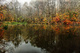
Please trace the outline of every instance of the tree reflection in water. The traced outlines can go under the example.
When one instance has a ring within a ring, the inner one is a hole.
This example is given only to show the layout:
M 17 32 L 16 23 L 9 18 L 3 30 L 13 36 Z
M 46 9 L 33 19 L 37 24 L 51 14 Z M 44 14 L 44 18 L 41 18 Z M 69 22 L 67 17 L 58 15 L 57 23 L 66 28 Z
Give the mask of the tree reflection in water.
M 2 38 L 3 40 L 4 30 L 3 29 L 0 29 L 0 42 L 1 40 Z
M 19 48 L 20 47 L 20 49 L 23 49 L 22 53 L 24 51 L 24 52 L 27 52 L 28 49 L 30 51 L 30 49 L 27 48 L 28 46 L 27 46 L 24 48 L 24 45 L 29 44 L 29 42 L 30 42 L 31 45 L 30 46 L 29 48 L 31 47 L 31 50 L 33 48 L 35 49 L 35 51 L 38 51 L 37 53 L 79 53 L 80 52 L 79 49 L 80 49 L 80 40 L 79 39 L 80 39 L 80 33 L 79 33 L 80 32 L 80 27 L 77 27 L 77 26 L 76 27 L 68 26 L 65 27 L 65 26 L 47 26 L 47 25 L 41 25 L 40 27 L 39 25 L 30 25 L 25 27 L 25 26 L 9 26 L 9 28 L 6 31 L 4 31 L 4 40 L 7 40 L 5 42 L 10 42 L 11 41 L 14 46 L 14 49 L 16 48 L 16 50 L 18 50 L 19 53 L 19 50 L 17 48 Z M 26 48 L 27 50 L 24 49 Z M 16 51 L 14 50 L 13 52 Z M 37 47 L 36 49 L 35 47 Z M 39 51 L 37 49 L 39 49 Z M 22 43 L 25 43 L 25 44 Z M 29 41 L 29 40 L 31 40 Z M 40 49 L 42 49 L 40 50 Z M 46 51 L 44 52 L 44 51 Z M 1 43 L 0 43 L 1 44 Z M 33 52 L 33 51 L 32 51 Z M 41 52 L 40 52 L 41 51 Z

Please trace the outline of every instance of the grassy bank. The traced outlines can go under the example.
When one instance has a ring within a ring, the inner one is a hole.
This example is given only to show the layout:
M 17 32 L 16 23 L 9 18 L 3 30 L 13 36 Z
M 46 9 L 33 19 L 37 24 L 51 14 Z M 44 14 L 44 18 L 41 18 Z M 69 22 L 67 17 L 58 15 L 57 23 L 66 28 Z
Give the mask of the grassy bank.
M 5 21 L 7 22 L 3 22 L 3 25 L 26 25 L 28 23 L 26 22 L 11 22 Z

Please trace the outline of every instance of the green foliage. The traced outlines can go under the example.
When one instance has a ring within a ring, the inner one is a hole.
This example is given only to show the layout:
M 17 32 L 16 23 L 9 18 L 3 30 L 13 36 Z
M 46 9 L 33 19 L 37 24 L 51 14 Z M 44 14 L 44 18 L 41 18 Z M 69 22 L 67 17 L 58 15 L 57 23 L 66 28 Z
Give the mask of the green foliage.
M 72 12 L 68 10 L 70 20 L 73 16 L 73 13 Z
M 3 26 L 3 29 L 7 30 L 8 29 L 8 25 L 4 25 L 6 26 Z
M 5 25 L 18 25 L 16 24 L 22 25 L 26 25 L 28 23 L 26 22 L 4 22 Z

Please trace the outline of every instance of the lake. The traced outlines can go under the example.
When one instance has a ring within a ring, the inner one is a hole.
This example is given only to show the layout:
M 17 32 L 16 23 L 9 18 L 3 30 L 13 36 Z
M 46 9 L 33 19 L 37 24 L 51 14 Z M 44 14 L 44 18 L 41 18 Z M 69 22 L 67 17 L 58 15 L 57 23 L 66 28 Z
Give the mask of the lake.
M 0 53 L 80 53 L 80 26 L 67 26 L 51 25 L 26 25 L 28 26 L 20 25 L 14 25 L 12 26 L 8 26 L 8 29 L 4 30 L 5 29 L 0 29 Z

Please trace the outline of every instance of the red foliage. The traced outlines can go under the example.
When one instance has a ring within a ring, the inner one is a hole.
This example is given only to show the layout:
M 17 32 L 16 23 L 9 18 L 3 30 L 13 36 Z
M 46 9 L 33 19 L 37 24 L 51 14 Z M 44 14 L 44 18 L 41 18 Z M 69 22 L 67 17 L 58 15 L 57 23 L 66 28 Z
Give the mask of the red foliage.
M 56 18 L 56 22 L 60 22 L 60 18 Z
M 4 30 L 3 31 L 0 27 L 0 39 L 2 39 L 3 38 Z
M 63 24 L 68 25 L 72 24 L 72 22 L 70 20 L 66 19 L 63 21 Z
M 80 25 L 80 22 L 76 22 L 76 24 Z

